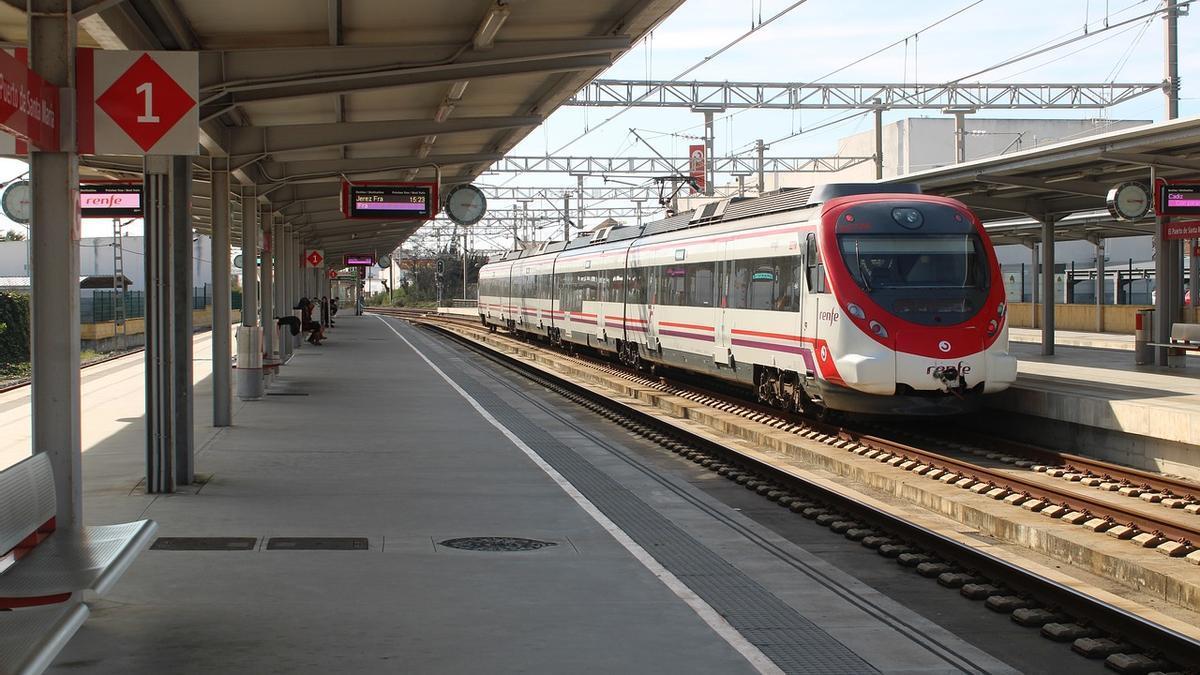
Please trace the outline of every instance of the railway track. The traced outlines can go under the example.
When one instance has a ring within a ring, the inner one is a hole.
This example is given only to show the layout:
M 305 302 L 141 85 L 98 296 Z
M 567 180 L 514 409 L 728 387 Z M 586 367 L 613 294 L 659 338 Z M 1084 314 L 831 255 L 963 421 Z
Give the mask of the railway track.
M 818 485 L 807 484 L 782 468 L 674 425 L 618 402 L 594 389 L 551 376 L 522 359 L 481 345 L 488 332 L 468 317 L 450 317 L 409 310 L 378 312 L 434 328 L 460 343 L 526 375 L 682 455 L 784 506 L 862 543 L 976 599 L 986 600 L 989 609 L 1012 612 L 1014 622 L 1042 626 L 1042 632 L 1053 639 L 1078 636 L 1074 649 L 1095 659 L 1097 653 L 1117 660 L 1108 664 L 1122 672 L 1149 672 L 1140 666 L 1161 664 L 1163 657 L 1178 664 L 1200 663 L 1200 643 L 1184 635 L 937 533 Z M 632 385 L 679 397 L 735 415 L 777 431 L 795 434 L 1005 502 L 1069 522 L 1091 523 L 1089 528 L 1099 532 L 1119 527 L 1132 539 L 1146 534 L 1153 539 L 1178 538 L 1181 548 L 1200 540 L 1200 529 L 1187 522 L 1194 514 L 1165 510 L 1161 519 L 1113 504 L 1112 499 L 1082 497 L 1078 491 L 1055 491 L 1043 481 L 1022 481 L 1010 472 L 880 436 L 808 420 L 801 421 L 724 393 L 650 378 L 600 360 L 547 350 L 549 354 L 628 381 Z M 992 451 L 995 463 L 1058 459 L 1053 453 L 1030 459 L 1015 459 L 1006 451 Z M 1114 478 L 1124 467 L 1091 465 L 1087 471 Z M 1192 486 L 1166 478 L 1153 489 L 1191 490 Z M 1149 485 L 1157 476 L 1132 473 L 1123 475 L 1121 480 Z M 1133 654 L 1117 653 L 1116 648 L 1130 642 L 1140 646 Z
M 834 438 L 848 451 L 1001 501 L 1128 541 L 1142 548 L 1159 548 L 1170 557 L 1182 557 L 1196 551 L 1200 538 L 1200 485 L 1186 481 L 1035 446 L 957 432 L 955 441 L 870 424 L 871 431 L 801 418 L 692 383 L 669 383 L 665 378 L 653 379 L 598 358 L 559 355 L 660 391 L 717 407 L 773 428 Z M 483 333 L 487 330 L 469 317 L 433 314 L 417 310 L 384 311 L 391 316 L 452 323 Z M 1031 474 L 1016 468 L 1062 480 L 1063 488 Z M 1159 504 L 1170 508 L 1157 514 L 1143 505 Z M 1093 495 L 1078 487 L 1095 487 Z

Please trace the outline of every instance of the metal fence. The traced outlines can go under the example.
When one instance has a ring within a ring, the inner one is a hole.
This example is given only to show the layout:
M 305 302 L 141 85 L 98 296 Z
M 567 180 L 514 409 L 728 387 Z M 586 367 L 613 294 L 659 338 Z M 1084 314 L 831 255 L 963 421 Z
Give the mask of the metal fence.
M 82 292 L 80 300 L 80 319 L 82 324 L 110 322 L 114 320 L 116 310 L 115 306 L 116 294 L 113 290 L 91 290 Z M 141 291 L 126 291 L 125 296 L 125 319 L 145 318 L 145 293 Z M 193 310 L 204 310 L 212 305 L 212 288 L 206 284 L 206 286 L 193 288 Z M 233 292 L 233 307 L 240 310 L 241 300 L 240 292 Z

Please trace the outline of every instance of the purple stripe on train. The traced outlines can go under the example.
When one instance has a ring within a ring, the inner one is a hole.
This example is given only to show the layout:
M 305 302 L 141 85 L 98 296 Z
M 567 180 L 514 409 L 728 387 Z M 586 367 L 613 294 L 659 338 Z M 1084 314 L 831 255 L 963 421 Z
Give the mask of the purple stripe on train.
M 716 338 L 712 335 L 706 335 L 675 331 L 662 329 L 660 328 L 658 332 L 660 336 L 670 336 L 709 342 L 714 342 Z
M 735 346 L 749 347 L 767 350 L 797 354 L 801 355 L 805 363 L 807 369 L 816 373 L 815 365 L 811 349 L 807 347 L 777 344 L 753 340 L 749 340 L 738 338 L 733 338 L 730 343 Z

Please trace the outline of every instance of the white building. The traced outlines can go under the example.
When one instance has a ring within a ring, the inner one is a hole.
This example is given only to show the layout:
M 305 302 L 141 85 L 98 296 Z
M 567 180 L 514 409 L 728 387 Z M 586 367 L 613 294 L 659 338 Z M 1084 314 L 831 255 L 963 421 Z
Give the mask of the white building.
M 95 237 L 80 239 L 80 275 L 84 277 L 91 276 L 112 276 L 114 272 L 115 250 L 113 237 Z M 145 287 L 144 236 L 127 236 L 120 239 L 124 275 L 132 282 L 128 290 L 143 291 Z M 0 276 L 12 279 L 28 277 L 28 243 L 24 241 L 2 241 L 0 245 Z M 193 234 L 192 264 L 193 286 L 199 288 L 212 285 L 211 238 L 205 235 Z

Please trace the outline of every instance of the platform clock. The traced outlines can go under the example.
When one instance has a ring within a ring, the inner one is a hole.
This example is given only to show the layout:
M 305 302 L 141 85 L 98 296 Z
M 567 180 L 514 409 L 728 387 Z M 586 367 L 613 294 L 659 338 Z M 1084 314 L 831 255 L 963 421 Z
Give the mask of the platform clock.
M 1114 218 L 1124 221 L 1136 221 L 1146 216 L 1152 207 L 1151 193 L 1148 187 L 1136 181 L 1120 183 L 1108 191 L 1106 203 L 1109 212 Z
M 0 202 L 4 215 L 14 222 L 21 224 L 28 224 L 31 219 L 31 189 L 29 181 L 22 180 L 9 183 L 0 197 Z
M 445 211 L 451 220 L 461 225 L 473 225 L 479 222 L 485 214 L 487 209 L 487 202 L 486 197 L 478 187 L 468 184 L 455 186 L 448 194 L 445 203 Z

